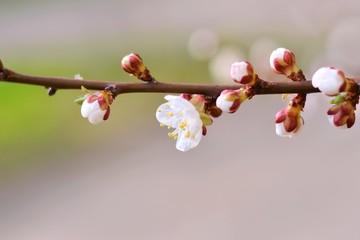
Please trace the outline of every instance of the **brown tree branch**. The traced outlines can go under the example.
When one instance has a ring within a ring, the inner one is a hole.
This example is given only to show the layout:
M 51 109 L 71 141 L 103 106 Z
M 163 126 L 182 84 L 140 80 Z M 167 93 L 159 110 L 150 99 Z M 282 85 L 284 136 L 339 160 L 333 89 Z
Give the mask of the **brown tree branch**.
M 11 70 L 4 68 L 2 63 L 0 60 L 0 81 L 43 86 L 48 88 L 61 89 L 79 89 L 83 86 L 88 89 L 97 90 L 102 90 L 108 87 L 111 87 L 115 96 L 119 94 L 141 92 L 175 93 L 203 94 L 208 96 L 217 97 L 224 89 L 237 89 L 242 85 L 236 84 L 229 85 L 209 84 L 175 83 L 165 83 L 156 81 L 152 82 L 141 82 L 137 83 L 83 80 L 79 80 L 71 78 L 53 77 L 33 76 L 17 73 Z M 256 87 L 256 94 L 272 94 L 295 93 L 303 93 L 305 94 L 318 92 L 320 91 L 312 86 L 311 81 L 297 82 L 270 82 L 261 80 L 260 84 Z M 355 78 L 353 79 L 359 83 L 360 78 Z

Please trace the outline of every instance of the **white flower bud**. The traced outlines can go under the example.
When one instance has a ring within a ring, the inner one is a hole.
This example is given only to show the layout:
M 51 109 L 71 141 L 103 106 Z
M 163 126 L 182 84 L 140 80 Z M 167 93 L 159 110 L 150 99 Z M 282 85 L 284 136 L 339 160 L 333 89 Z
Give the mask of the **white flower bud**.
M 81 114 L 84 118 L 88 118 L 89 122 L 92 124 L 98 124 L 108 119 L 110 114 L 110 105 L 113 101 L 113 97 L 111 93 L 109 91 L 105 90 L 103 91 L 94 93 L 86 95 L 86 99 L 83 101 L 81 109 Z
M 222 111 L 230 113 L 233 113 L 238 110 L 242 102 L 240 96 L 241 92 L 243 92 L 244 91 L 236 90 L 223 90 L 217 99 L 216 102 L 216 106 L 222 110 Z M 247 99 L 243 99 L 244 102 Z
M 232 79 L 237 83 L 252 85 L 253 85 L 256 83 L 257 77 L 254 72 L 252 65 L 248 62 L 247 61 L 243 61 L 241 62 L 236 62 L 231 65 L 231 71 L 230 71 Z
M 284 48 L 279 48 L 275 50 L 271 53 L 270 60 L 270 65 L 273 70 L 277 73 L 286 75 L 288 77 L 295 73 L 299 71 L 299 70 L 296 65 L 295 55 L 289 50 Z
M 312 78 L 312 83 L 313 87 L 318 88 L 319 88 L 320 91 L 329 96 L 334 96 L 339 94 L 339 93 L 344 91 L 346 87 L 346 79 L 343 72 L 340 70 L 330 67 L 322 67 L 315 72 Z

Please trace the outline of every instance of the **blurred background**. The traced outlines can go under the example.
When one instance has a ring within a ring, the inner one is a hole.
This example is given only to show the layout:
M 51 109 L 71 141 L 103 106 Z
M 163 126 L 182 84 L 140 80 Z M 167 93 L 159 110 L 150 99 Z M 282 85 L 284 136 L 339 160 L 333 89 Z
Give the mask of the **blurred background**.
M 46 88 L 0 82 L 0 239 L 13 240 L 145 239 L 150 240 L 216 239 L 281 240 L 360 239 L 360 206 L 359 122 L 349 130 L 341 130 L 331 127 L 327 120 L 328 99 L 319 94 L 310 94 L 303 115 L 305 127 L 295 139 L 281 138 L 275 135 L 274 117 L 277 111 L 286 106 L 280 95 L 268 96 L 256 96 L 241 107 L 235 114 L 222 116 L 216 119 L 197 148 L 185 153 L 175 150 L 175 143 L 159 125 L 155 118 L 155 109 L 162 103 L 164 94 L 128 94 L 118 96 L 113 104 L 110 119 L 101 125 L 92 125 L 80 116 L 80 106 L 72 102 L 83 92 L 74 90 L 62 90 L 52 97 L 47 97 Z M 296 55 L 298 62 L 308 79 L 321 66 L 333 66 L 344 70 L 347 76 L 360 76 L 360 2 L 355 0 L 333 1 L 267 1 L 263 0 L 243 1 L 226 0 L 220 1 L 191 0 L 176 1 L 154 0 L 150 1 L 106 0 L 53 1 L 49 0 L 2 0 L 0 4 L 0 57 L 7 68 L 26 74 L 71 77 L 79 73 L 86 79 L 101 79 L 115 81 L 136 81 L 122 71 L 119 64 L 123 56 L 131 52 L 138 52 L 158 81 L 201 83 L 231 83 L 229 68 L 233 61 L 249 60 L 261 78 L 273 81 L 285 80 L 280 76 L 270 72 L 268 60 L 271 51 L 279 46 L 291 49 Z

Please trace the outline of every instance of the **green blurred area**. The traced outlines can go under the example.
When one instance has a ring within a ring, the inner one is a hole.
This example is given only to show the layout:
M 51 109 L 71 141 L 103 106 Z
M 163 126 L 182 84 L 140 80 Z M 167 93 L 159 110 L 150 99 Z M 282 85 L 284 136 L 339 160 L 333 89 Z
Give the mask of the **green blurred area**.
M 154 119 L 155 108 L 163 101 L 163 94 L 126 94 L 118 96 L 112 105 L 110 119 L 105 123 L 98 125 L 92 125 L 80 116 L 80 106 L 72 101 L 83 94 L 80 90 L 58 90 L 55 96 L 49 97 L 45 88 L 37 86 L 0 82 L 1 133 L 0 138 L 0 176 L 6 177 L 16 174 L 25 169 L 51 164 L 55 161 L 66 161 L 67 156 L 98 147 L 107 142 L 117 140 L 120 144 L 127 141 L 131 131 L 140 128 L 158 127 Z M 139 53 L 152 73 L 159 81 L 178 82 L 203 82 L 209 79 L 206 63 L 191 60 L 185 49 L 186 44 L 177 42 L 136 41 L 124 38 L 108 44 L 94 41 L 84 44 L 80 43 L 66 44 L 58 48 L 48 47 L 44 49 L 19 49 L 8 57 L 2 58 L 4 66 L 17 72 L 31 75 L 72 77 L 79 72 L 85 79 L 94 80 L 121 81 L 139 81 L 124 73 L 119 64 L 123 56 L 133 51 Z

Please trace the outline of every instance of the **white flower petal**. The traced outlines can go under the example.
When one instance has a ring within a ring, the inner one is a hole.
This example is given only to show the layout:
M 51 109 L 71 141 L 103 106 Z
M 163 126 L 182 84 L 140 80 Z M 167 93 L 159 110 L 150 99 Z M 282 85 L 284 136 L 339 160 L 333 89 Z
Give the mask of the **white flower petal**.
M 202 136 L 202 132 L 200 131 L 198 131 L 194 133 L 189 137 L 186 136 L 187 132 L 183 131 L 179 134 L 176 144 L 176 148 L 179 150 L 184 152 L 196 147 L 197 147 L 200 141 Z
M 85 118 L 89 117 L 91 110 L 92 107 L 90 103 L 89 104 L 86 98 L 82 104 L 81 109 L 81 115 Z
M 84 118 L 88 118 L 89 122 L 93 124 L 98 124 L 104 121 L 104 115 L 106 114 L 106 110 L 102 110 L 99 105 L 98 101 L 93 101 L 95 102 L 90 103 L 86 100 L 85 100 L 82 105 L 81 110 L 81 114 Z
M 170 104 L 171 103 L 165 103 L 161 105 L 160 105 L 156 113 L 156 117 L 159 122 L 168 126 L 176 126 L 181 123 L 182 115 L 181 110 L 174 110 Z
M 98 124 L 102 122 L 104 122 L 104 116 L 106 113 L 107 112 L 103 110 L 100 110 L 96 111 L 92 112 L 92 113 L 89 117 L 88 119 L 90 123 L 94 124 Z
M 194 105 L 187 100 L 180 96 L 168 95 L 164 97 L 167 101 L 168 100 L 170 105 L 173 110 L 191 109 L 195 109 Z
M 156 113 L 156 117 L 159 122 L 168 126 L 174 127 L 178 125 L 179 125 L 182 120 L 184 113 L 182 112 L 186 109 L 197 112 L 195 108 L 190 102 L 183 98 L 179 96 L 168 95 L 164 98 L 170 102 L 168 102 L 160 105 Z
M 289 134 L 285 129 L 283 122 L 279 123 L 276 123 L 275 125 L 276 129 L 276 133 L 278 136 L 285 137 L 289 137 Z
M 188 127 L 183 130 L 179 131 L 176 146 L 177 149 L 181 151 L 187 151 L 191 149 L 196 147 L 199 143 L 202 137 L 202 122 L 199 117 L 198 115 L 197 118 L 187 118 Z

